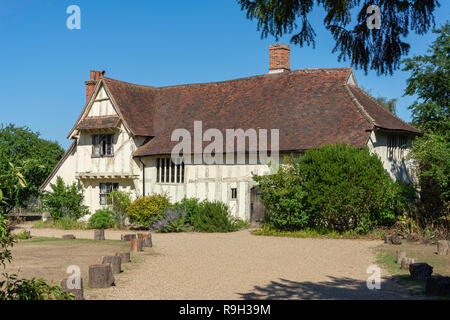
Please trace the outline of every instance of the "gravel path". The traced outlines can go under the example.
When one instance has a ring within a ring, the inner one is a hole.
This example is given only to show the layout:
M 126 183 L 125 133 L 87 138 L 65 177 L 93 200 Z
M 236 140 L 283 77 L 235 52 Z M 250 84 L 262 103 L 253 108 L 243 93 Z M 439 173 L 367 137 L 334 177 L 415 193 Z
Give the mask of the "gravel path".
M 375 257 L 370 249 L 382 243 L 380 241 L 292 238 L 260 236 L 251 235 L 249 230 L 223 234 L 185 233 L 153 234 L 153 253 L 139 253 L 139 262 L 133 270 L 116 276 L 116 286 L 107 289 L 87 290 L 86 295 L 88 299 L 278 299 L 415 299 L 386 275 L 386 271 L 382 270 L 381 290 L 368 290 L 365 282 L 370 275 L 365 272 L 369 266 L 375 263 Z M 93 238 L 93 230 L 69 231 L 50 229 L 31 229 L 32 235 L 39 236 L 54 236 L 59 237 L 63 234 L 72 233 L 79 238 Z M 124 231 L 105 231 L 106 239 L 120 239 L 120 235 Z

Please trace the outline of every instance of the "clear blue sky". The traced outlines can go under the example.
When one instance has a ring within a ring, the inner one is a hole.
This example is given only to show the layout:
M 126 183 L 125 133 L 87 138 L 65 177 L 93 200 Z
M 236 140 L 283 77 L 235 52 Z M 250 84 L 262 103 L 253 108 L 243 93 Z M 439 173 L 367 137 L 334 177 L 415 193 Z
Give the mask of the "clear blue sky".
M 136 1 L 92 0 L 88 1 L 42 0 L 0 0 L 0 122 L 26 126 L 41 133 L 44 138 L 57 141 L 66 149 L 71 142 L 65 138 L 85 104 L 85 92 L 84 81 L 89 79 L 89 69 L 106 70 L 106 75 L 121 80 L 141 84 L 160 86 L 188 83 L 218 81 L 260 74 L 268 73 L 268 46 L 276 41 L 271 37 L 262 40 L 256 28 L 256 21 L 247 20 L 236 1 L 197 0 L 193 1 Z M 317 34 L 316 48 L 291 46 L 291 69 L 350 66 L 348 62 L 337 62 L 337 55 L 330 53 L 335 42 L 322 25 L 324 13 L 317 8 L 310 18 Z M 410 121 L 410 113 L 407 108 L 415 99 L 411 97 L 402 97 L 408 74 L 399 70 L 392 76 L 377 76 L 373 70 L 366 76 L 363 71 L 356 70 L 358 85 L 371 90 L 373 95 L 399 99 L 398 114 L 403 120 Z M 431 32 L 424 36 L 410 35 L 408 39 L 411 45 L 410 56 L 424 53 L 435 37 Z M 66 8 L 73 3 L 81 8 L 81 30 L 69 30 L 66 26 L 67 15 Z M 450 6 L 448 1 L 443 0 L 436 14 L 436 25 L 443 24 L 448 17 Z M 277 42 L 289 43 L 289 35 Z

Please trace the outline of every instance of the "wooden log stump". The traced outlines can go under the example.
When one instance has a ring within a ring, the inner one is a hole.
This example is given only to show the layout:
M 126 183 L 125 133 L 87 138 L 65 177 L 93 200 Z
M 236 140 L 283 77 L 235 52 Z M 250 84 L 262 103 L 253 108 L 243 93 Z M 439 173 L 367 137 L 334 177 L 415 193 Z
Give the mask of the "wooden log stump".
M 406 258 L 406 251 L 397 250 L 397 258 L 396 263 L 399 264 L 402 262 L 403 258 Z
M 130 239 L 130 252 L 138 252 L 138 239 L 134 238 Z
M 31 232 L 30 231 L 26 231 L 25 236 L 26 234 L 26 239 L 30 239 L 31 237 Z
M 392 236 L 390 235 L 388 235 L 384 237 L 384 243 L 387 244 L 392 244 Z
M 449 245 L 448 241 L 444 240 L 439 240 L 437 243 L 437 254 L 440 255 L 447 255 L 449 250 Z
M 410 264 L 409 269 L 411 277 L 414 280 L 425 281 L 429 278 L 430 278 L 433 271 L 433 267 L 432 267 L 426 263 L 412 263 L 414 264 Z
M 119 256 L 115 255 L 116 256 L 106 256 L 102 257 L 102 264 L 111 264 L 112 273 L 115 274 L 119 274 L 121 271 L 121 263 L 122 259 L 120 255 Z
M 147 247 L 152 247 L 152 235 L 153 234 L 149 233 L 145 235 L 147 236 L 146 237 L 144 241 L 144 246 Z
M 414 263 L 415 263 L 415 259 L 414 258 L 410 258 L 404 257 L 403 259 L 402 257 L 401 264 L 401 269 L 405 270 L 409 270 L 409 266 Z
M 125 242 L 130 241 L 132 239 L 136 239 L 136 234 L 122 234 L 121 236 L 121 240 Z
M 138 243 L 138 251 L 143 251 L 144 244 L 144 240 L 140 239 L 137 239 Z
M 60 285 L 63 292 L 71 293 L 75 296 L 75 300 L 84 300 L 84 291 L 83 286 L 82 279 L 80 276 L 78 279 L 70 278 L 66 278 L 62 280 Z
M 89 288 L 106 288 L 112 286 L 114 283 L 114 277 L 112 271 L 111 264 L 97 264 L 89 266 Z
M 430 276 L 426 281 L 425 289 L 426 293 L 430 295 L 441 296 L 450 296 L 450 277 L 438 276 Z
M 97 240 L 105 240 L 104 230 L 95 230 L 94 235 L 94 239 Z
M 400 245 L 402 244 L 402 240 L 400 236 L 395 235 L 391 237 L 392 241 L 392 244 L 396 245 Z
M 131 262 L 130 253 L 131 252 L 127 252 L 123 253 L 116 253 L 116 256 L 120 256 L 122 260 L 121 259 L 122 263 L 126 263 Z
M 66 235 L 62 235 L 62 239 L 67 240 L 76 239 L 75 235 L 71 234 L 64 234 Z
M 413 233 L 415 232 L 411 233 L 407 236 L 407 241 L 410 242 L 418 242 L 420 239 L 420 237 L 418 233 Z

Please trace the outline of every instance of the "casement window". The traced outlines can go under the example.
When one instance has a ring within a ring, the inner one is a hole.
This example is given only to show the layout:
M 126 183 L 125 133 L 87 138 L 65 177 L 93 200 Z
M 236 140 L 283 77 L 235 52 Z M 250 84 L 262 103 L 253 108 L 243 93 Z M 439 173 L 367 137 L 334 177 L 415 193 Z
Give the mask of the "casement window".
M 231 198 L 233 199 L 237 199 L 237 188 L 231 188 Z
M 391 160 L 394 158 L 396 147 L 397 149 L 397 136 L 392 135 L 388 135 L 387 138 L 387 158 Z
M 184 163 L 179 164 L 175 164 L 170 158 L 157 158 L 156 163 L 156 168 L 157 172 L 156 177 L 156 183 L 184 183 L 185 166 Z
M 94 157 L 113 156 L 113 135 L 111 134 L 103 134 L 99 135 L 93 135 L 92 138 L 92 156 Z
M 100 205 L 107 205 L 107 198 L 110 193 L 114 190 L 118 190 L 119 186 L 119 184 L 117 183 L 100 183 Z
M 405 153 L 407 146 L 407 138 L 406 136 L 402 136 L 388 135 L 387 138 L 387 157 L 389 160 L 396 159 L 402 159 L 405 157 Z

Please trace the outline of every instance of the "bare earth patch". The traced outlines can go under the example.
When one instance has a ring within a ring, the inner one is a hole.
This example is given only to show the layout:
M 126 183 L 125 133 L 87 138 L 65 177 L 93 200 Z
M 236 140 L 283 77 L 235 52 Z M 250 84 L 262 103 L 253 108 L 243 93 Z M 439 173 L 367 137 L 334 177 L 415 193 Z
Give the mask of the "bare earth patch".
M 86 290 L 86 298 L 91 299 L 286 299 L 413 299 L 418 297 L 412 296 L 389 277 L 386 271 L 382 269 L 382 279 L 381 290 L 368 290 L 365 282 L 370 275 L 365 272 L 369 266 L 377 262 L 372 248 L 380 245 L 381 241 L 327 239 L 289 238 L 251 235 L 249 230 L 237 232 L 223 234 L 189 233 L 167 234 L 153 234 L 154 247 L 134 255 L 136 262 L 131 264 L 130 269 L 116 276 L 116 286 L 106 289 Z M 74 261 L 84 265 L 85 273 L 89 264 L 98 263 L 98 259 L 108 251 L 105 247 L 92 254 L 92 259 L 86 256 L 98 249 L 82 247 L 77 249 L 64 246 L 66 257 L 62 257 L 56 246 L 51 247 L 47 246 L 34 253 L 36 265 L 32 270 L 49 279 L 49 272 L 63 276 L 68 264 Z M 70 233 L 76 234 L 77 238 L 93 238 L 93 230 L 68 231 L 51 229 L 31 229 L 32 235 L 53 236 L 59 237 L 63 234 Z M 16 267 L 30 261 L 26 257 L 33 249 L 15 249 L 14 257 Z M 105 230 L 106 239 L 119 239 L 122 232 Z M 118 249 L 110 247 L 112 253 Z M 63 262 L 56 262 L 64 258 Z

